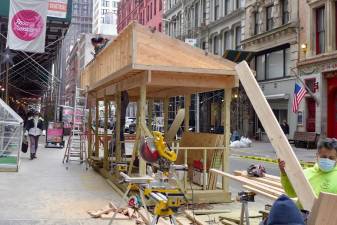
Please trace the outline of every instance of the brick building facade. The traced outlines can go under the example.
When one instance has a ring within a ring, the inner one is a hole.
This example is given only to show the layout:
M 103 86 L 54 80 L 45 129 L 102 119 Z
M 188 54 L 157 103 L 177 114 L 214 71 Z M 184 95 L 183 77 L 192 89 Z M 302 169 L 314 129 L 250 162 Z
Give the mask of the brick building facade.
M 117 31 L 119 33 L 132 21 L 136 20 L 141 24 L 161 32 L 162 30 L 162 18 L 163 4 L 163 0 L 122 0 L 118 5 Z

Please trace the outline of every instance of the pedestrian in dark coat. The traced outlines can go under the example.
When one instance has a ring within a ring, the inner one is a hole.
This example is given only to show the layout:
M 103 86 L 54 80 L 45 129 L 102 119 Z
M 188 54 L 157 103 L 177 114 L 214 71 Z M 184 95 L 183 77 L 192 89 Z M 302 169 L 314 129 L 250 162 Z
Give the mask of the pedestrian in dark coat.
M 30 144 L 30 157 L 32 161 L 35 158 L 37 158 L 36 155 L 37 150 L 39 141 L 39 138 L 42 134 L 44 127 L 44 121 L 42 117 L 40 115 L 38 111 L 34 111 L 33 114 L 33 116 L 29 117 L 26 124 L 26 131 L 25 133 L 26 137 L 28 135 L 29 136 Z

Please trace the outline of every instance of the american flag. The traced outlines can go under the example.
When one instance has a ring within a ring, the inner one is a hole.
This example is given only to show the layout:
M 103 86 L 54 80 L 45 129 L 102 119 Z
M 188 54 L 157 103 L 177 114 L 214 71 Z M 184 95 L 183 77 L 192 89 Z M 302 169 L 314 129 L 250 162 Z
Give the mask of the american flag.
M 292 111 L 295 113 L 297 112 L 300 104 L 302 100 L 305 96 L 307 92 L 307 91 L 303 86 L 302 88 L 299 84 L 295 83 L 295 87 L 294 91 L 292 107 Z

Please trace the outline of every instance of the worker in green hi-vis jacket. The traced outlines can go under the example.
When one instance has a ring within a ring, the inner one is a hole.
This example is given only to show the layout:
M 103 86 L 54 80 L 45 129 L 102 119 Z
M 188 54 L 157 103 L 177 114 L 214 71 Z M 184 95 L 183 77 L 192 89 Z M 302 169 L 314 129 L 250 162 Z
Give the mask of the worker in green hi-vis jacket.
M 337 157 L 337 140 L 328 138 L 320 142 L 318 146 L 317 157 L 317 163 L 313 167 L 305 169 L 304 172 L 305 177 L 307 178 L 313 189 L 316 196 L 318 197 L 320 192 L 325 192 L 330 193 L 337 194 L 337 169 L 336 165 Z M 283 160 L 279 160 L 279 166 L 281 173 L 281 182 L 286 194 L 292 198 L 298 197 L 297 196 L 289 180 L 285 171 L 286 164 Z

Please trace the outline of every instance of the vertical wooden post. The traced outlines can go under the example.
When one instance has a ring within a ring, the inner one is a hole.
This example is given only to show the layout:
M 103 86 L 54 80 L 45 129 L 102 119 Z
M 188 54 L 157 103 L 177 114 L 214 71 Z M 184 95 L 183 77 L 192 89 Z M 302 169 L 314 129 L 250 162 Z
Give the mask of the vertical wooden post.
M 167 133 L 169 128 L 168 129 L 168 124 L 169 114 L 168 116 L 169 112 L 168 114 L 169 110 L 169 98 L 164 98 L 163 104 L 164 116 L 164 131 L 165 135 Z
M 106 96 L 106 91 L 104 91 L 104 153 L 103 166 L 104 170 L 109 171 L 109 157 L 108 140 L 108 135 L 107 131 L 108 127 L 108 105 L 109 103 L 107 94 Z
M 150 99 L 148 102 L 148 121 L 147 125 L 150 131 L 154 130 L 153 129 L 152 127 L 153 117 L 153 106 L 154 102 L 153 99 Z
M 128 175 L 130 176 L 132 171 L 134 161 L 136 157 L 137 154 L 137 152 L 139 157 L 139 151 L 138 153 L 139 145 L 141 137 L 141 132 L 140 117 L 140 113 L 139 115 L 140 109 L 140 103 L 138 100 L 137 104 L 136 125 L 136 139 L 133 147 L 133 151 L 131 160 L 128 171 Z
M 203 190 L 206 190 L 207 182 L 207 151 L 205 148 L 203 151 Z
M 189 128 L 190 112 L 189 114 L 190 110 L 191 100 L 191 95 L 188 95 L 184 96 L 185 105 L 184 103 L 185 111 L 184 128 L 185 132 L 189 132 Z
M 88 132 L 88 158 L 89 160 L 92 155 L 92 139 L 93 135 L 92 128 L 92 112 L 91 99 L 88 100 L 89 104 L 88 109 L 89 110 L 88 121 L 88 128 L 87 126 Z
M 224 91 L 224 100 L 223 109 L 224 117 L 223 115 L 224 123 L 224 144 L 225 148 L 223 154 L 222 153 L 223 158 L 222 163 L 222 168 L 224 172 L 228 172 L 228 159 L 230 148 L 229 149 L 230 139 L 230 110 L 232 94 L 232 89 L 227 87 Z M 222 180 L 222 187 L 224 191 L 228 191 L 229 187 L 228 178 L 223 177 Z
M 116 127 L 115 131 L 116 135 L 116 150 L 115 155 L 117 163 L 118 162 L 120 162 L 122 157 L 121 150 L 120 133 L 122 128 L 121 127 L 121 92 L 119 91 L 117 91 L 115 95 L 116 111 Z
M 141 85 L 140 87 L 140 91 L 139 110 L 139 125 L 144 124 L 146 124 L 145 114 L 146 106 L 146 87 L 145 85 Z M 139 175 L 141 176 L 145 176 L 146 174 L 146 162 L 140 156 L 139 159 Z M 139 129 L 141 130 L 141 137 L 145 136 L 144 135 L 144 133 L 143 129 Z
M 96 104 L 96 113 L 95 117 L 96 121 L 95 126 L 96 124 L 95 131 L 95 157 L 99 157 L 99 134 L 98 136 L 99 130 L 99 100 L 97 98 L 97 93 L 96 95 L 96 100 L 95 98 Z
M 188 165 L 187 161 L 188 155 L 188 150 L 186 149 L 184 149 L 184 165 L 186 166 Z M 187 183 L 188 171 L 184 173 L 184 187 L 186 191 L 187 189 Z M 191 180 L 190 182 L 192 182 Z

